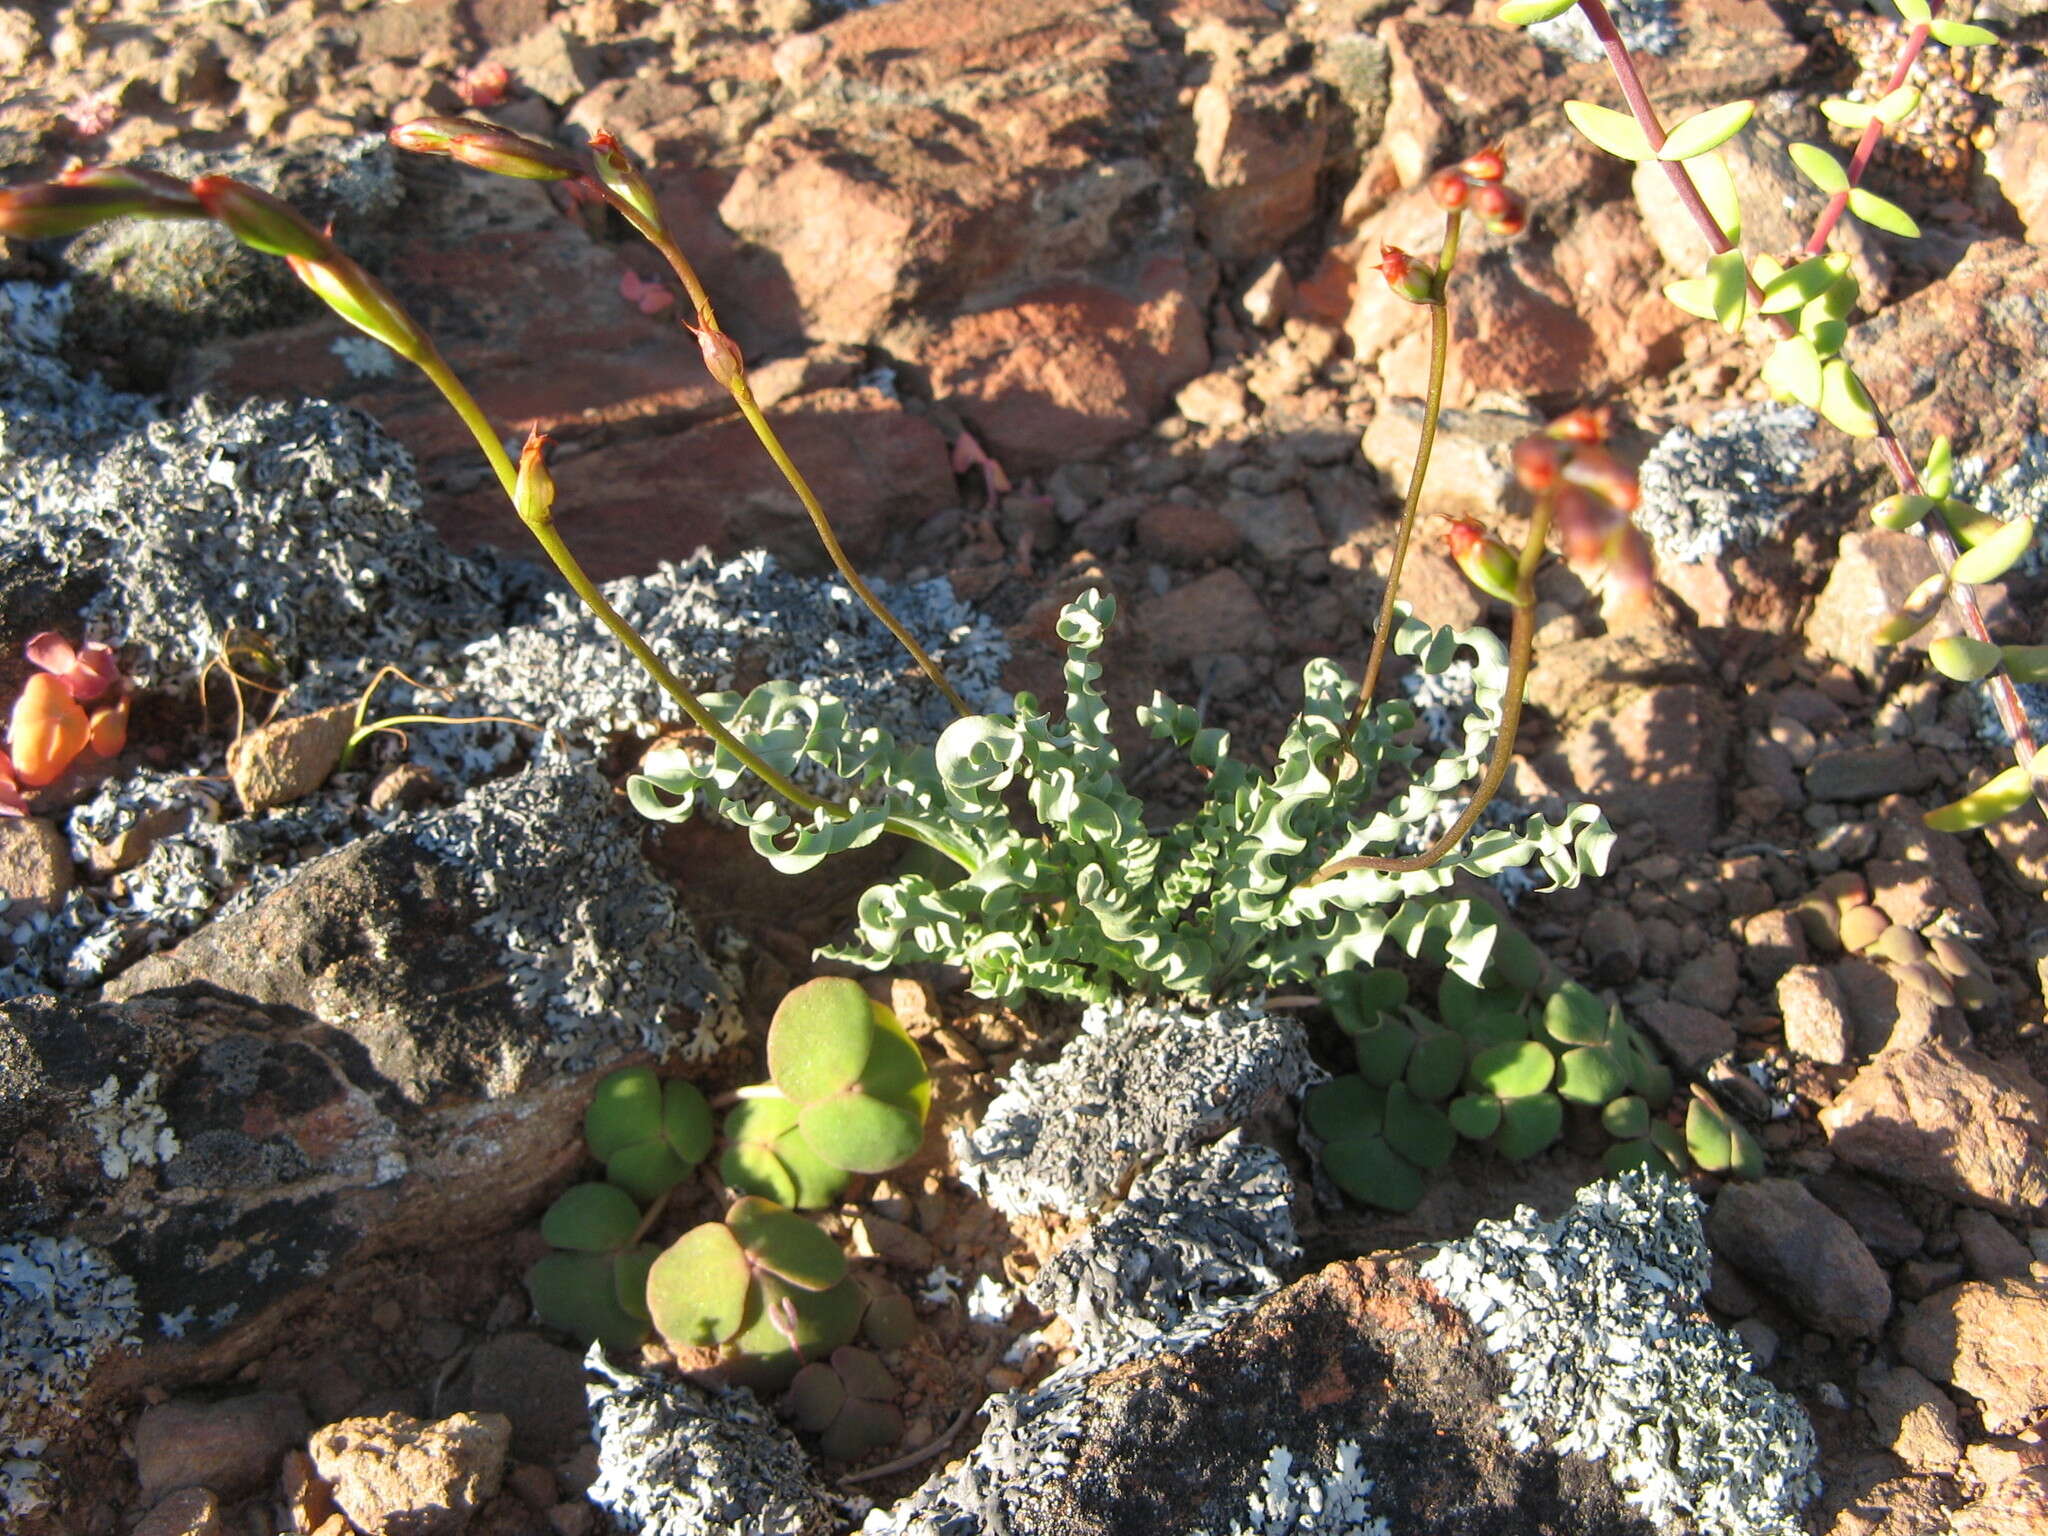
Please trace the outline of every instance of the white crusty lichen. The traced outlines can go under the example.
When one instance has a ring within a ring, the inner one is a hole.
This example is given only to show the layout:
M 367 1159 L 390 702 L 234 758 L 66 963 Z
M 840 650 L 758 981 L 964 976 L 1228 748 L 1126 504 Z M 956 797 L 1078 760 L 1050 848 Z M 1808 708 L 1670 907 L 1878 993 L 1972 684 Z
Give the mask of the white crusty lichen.
M 99 1146 L 102 1170 L 110 1180 L 123 1180 L 134 1167 L 156 1166 L 167 1162 L 179 1152 L 179 1141 L 169 1125 L 167 1114 L 157 1101 L 158 1081 L 156 1072 L 146 1072 L 124 1099 L 120 1079 L 112 1074 L 90 1094 L 88 1107 L 80 1118 Z
M 1680 425 L 1664 433 L 1640 466 L 1641 501 L 1634 519 L 1662 560 L 1685 564 L 1708 562 L 1727 549 L 1748 550 L 1776 531 L 1790 514 L 1792 495 L 1814 450 L 1809 436 L 1818 419 L 1802 405 L 1749 404 L 1718 412 L 1695 430 Z
M 119 1272 L 105 1255 L 76 1238 L 22 1234 L 0 1243 L 0 1447 L 11 1448 L 0 1464 L 0 1508 L 15 1517 L 31 1513 L 50 1499 L 50 1478 L 38 1461 L 41 1445 L 32 1429 L 40 1408 L 71 1403 L 80 1395 L 94 1366 L 109 1352 L 139 1343 L 134 1330 L 139 1316 L 134 1281 Z
M 1797 1402 L 1753 1374 L 1745 1346 L 1708 1319 L 1702 1301 L 1710 1258 L 1697 1199 L 1675 1182 L 1638 1171 L 1586 1187 L 1562 1216 L 1548 1222 L 1525 1206 L 1509 1221 L 1481 1222 L 1469 1238 L 1442 1248 L 1420 1271 L 1471 1318 L 1490 1352 L 1504 1356 L 1511 1382 L 1501 1401 L 1503 1430 L 1522 1451 L 1547 1443 L 1558 1452 L 1606 1461 L 1612 1480 L 1633 1503 L 1662 1524 L 1687 1516 L 1704 1536 L 1794 1536 L 1805 1529 L 1797 1512 L 1818 1490 L 1813 1429 Z
M 1372 1512 L 1370 1500 L 1375 1484 L 1360 1468 L 1360 1447 L 1352 1441 L 1338 1444 L 1335 1467 L 1295 1469 L 1293 1453 L 1284 1446 L 1274 1446 L 1265 1464 L 1263 1485 L 1248 1496 L 1249 1519 L 1234 1521 L 1224 1536 L 1363 1536 L 1392 1536 L 1388 1521 Z M 1189 1536 L 1209 1536 L 1199 1530 Z

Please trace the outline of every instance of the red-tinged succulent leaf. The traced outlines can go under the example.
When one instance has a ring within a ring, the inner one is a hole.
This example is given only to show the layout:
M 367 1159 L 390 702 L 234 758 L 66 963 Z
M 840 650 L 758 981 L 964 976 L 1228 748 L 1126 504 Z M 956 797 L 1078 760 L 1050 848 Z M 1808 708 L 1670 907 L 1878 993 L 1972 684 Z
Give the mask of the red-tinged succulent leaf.
M 785 996 L 772 1019 L 767 1047 L 770 1076 L 782 1093 L 799 1106 L 842 1091 L 857 1081 L 868 1060 L 876 1030 L 870 1001 L 858 983 L 846 978 L 819 977 L 796 988 Z
M 736 1236 L 722 1223 L 707 1223 L 687 1232 L 652 1262 L 647 1278 L 647 1304 L 652 1322 L 663 1338 L 678 1349 L 723 1345 L 741 1333 L 750 1313 L 749 1301 L 756 1291 L 753 1269 Z
M 846 1276 L 847 1262 L 838 1245 L 817 1226 L 778 1204 L 756 1197 L 745 1197 L 734 1203 L 724 1222 L 753 1266 L 806 1291 L 821 1292 L 839 1284 Z

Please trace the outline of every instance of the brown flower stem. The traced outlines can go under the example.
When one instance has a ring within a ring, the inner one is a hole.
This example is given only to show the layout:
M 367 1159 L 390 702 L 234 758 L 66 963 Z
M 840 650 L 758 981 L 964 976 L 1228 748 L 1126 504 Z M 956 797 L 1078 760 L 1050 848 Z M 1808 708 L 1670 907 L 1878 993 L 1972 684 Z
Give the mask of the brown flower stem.
M 788 453 L 756 400 L 743 371 L 735 374 L 727 384 L 737 407 L 803 507 L 838 574 L 903 647 L 961 717 L 975 713 L 948 681 L 941 668 L 854 568 L 817 496 Z M 604 196 L 662 256 L 688 293 L 700 332 L 722 334 L 708 294 L 689 259 L 666 230 L 648 220 L 626 200 L 593 176 L 584 183 Z
M 1447 213 L 1446 234 L 1433 297 L 1429 304 L 1431 327 L 1431 356 L 1422 427 L 1398 526 L 1397 535 L 1361 684 L 1346 730 L 1347 738 L 1355 736 L 1375 694 L 1392 631 L 1399 585 L 1412 539 L 1440 416 L 1448 348 L 1447 282 L 1451 265 L 1456 259 L 1462 212 L 1453 209 Z
M 1533 661 L 1535 599 L 1534 578 L 1543 553 L 1551 518 L 1551 503 L 1548 498 L 1539 499 L 1531 519 L 1530 533 L 1519 562 L 1509 648 L 1509 672 L 1501 718 L 1486 771 L 1462 815 L 1435 842 L 1418 854 L 1400 857 L 1361 855 L 1329 863 L 1302 883 L 1305 889 L 1356 870 L 1396 873 L 1419 872 L 1440 863 L 1465 838 L 1502 786 L 1512 762 L 1527 678 Z
M 1601 0 L 1578 0 L 1579 7 L 1601 42 L 1627 104 L 1652 147 L 1661 147 L 1666 137 L 1627 48 Z M 2002 672 L 1984 680 L 2011 741 L 2015 762 L 2032 777 L 2035 741 L 2011 677 Z M 1662 162 L 1682 203 L 1715 255 L 1734 249 L 1707 208 L 1683 161 Z M 1880 407 L 1876 445 L 1901 492 L 1922 494 L 1918 475 Z M 1947 595 L 1964 629 L 1975 639 L 1992 644 L 1977 596 L 1969 586 L 1953 585 Z M 1939 517 L 1930 516 L 1922 522 L 1923 533 L 1943 573 L 1951 569 L 1960 551 Z M 1847 191 L 1832 197 L 1805 249 L 1808 255 L 1819 254 L 1847 206 Z M 1875 120 L 1865 126 L 1848 174 L 1851 186 L 1858 184 L 1875 151 L 1883 126 Z M 1928 37 L 1925 25 L 1914 26 L 1886 92 L 1904 84 Z M 1782 314 L 1766 317 L 1780 338 L 1795 335 L 1795 327 Z M 2035 800 L 2048 817 L 2048 782 L 2034 777 Z M 1749 277 L 1746 287 L 1753 306 L 1761 300 L 1761 288 Z M 1930 12 L 1939 15 L 1943 0 L 1930 0 Z

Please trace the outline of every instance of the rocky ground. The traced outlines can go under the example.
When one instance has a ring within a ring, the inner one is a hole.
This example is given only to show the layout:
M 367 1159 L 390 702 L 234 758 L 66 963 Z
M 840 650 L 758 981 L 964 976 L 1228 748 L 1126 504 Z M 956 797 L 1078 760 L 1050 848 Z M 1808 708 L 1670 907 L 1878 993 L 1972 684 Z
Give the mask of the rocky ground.
M 0 6 L 0 174 L 23 180 L 83 159 L 240 168 L 313 206 L 434 330 L 496 420 L 555 434 L 562 524 L 600 577 L 648 577 L 661 562 L 765 548 L 796 576 L 688 571 L 631 589 L 726 680 L 827 647 L 789 615 L 817 607 L 810 530 L 662 305 L 648 252 L 544 188 L 393 157 L 361 136 L 415 112 L 476 109 L 544 137 L 610 129 L 643 158 L 789 441 L 869 573 L 898 582 L 981 688 L 1046 688 L 1059 602 L 1090 583 L 1120 597 L 1107 681 L 1119 707 L 1161 685 L 1253 744 L 1277 740 L 1309 656 L 1360 654 L 1416 432 L 1426 337 L 1371 269 L 1380 243 L 1434 248 L 1428 170 L 1497 139 L 1533 212 L 1524 238 L 1470 248 L 1455 285 L 1448 413 L 1425 507 L 1518 526 L 1505 450 L 1547 412 L 1605 401 L 1641 459 L 1660 600 L 1626 618 L 1562 566 L 1545 574 L 1533 712 L 1507 793 L 1521 806 L 1594 798 L 1622 833 L 1611 876 L 1513 909 L 1564 970 L 1618 998 L 1686 1077 L 1714 1086 L 1766 1147 L 1768 1179 L 1709 1188 L 1707 1305 L 1811 1420 L 1820 1452 L 1817 1533 L 2027 1532 L 2047 1523 L 2048 1039 L 2048 824 L 2026 817 L 1969 840 L 1925 831 L 1918 817 L 2002 760 L 1983 705 L 1867 635 L 1932 566 L 1917 540 L 1869 526 L 1877 464 L 1760 390 L 1756 347 L 1689 320 L 1660 295 L 1700 257 L 1661 189 L 1575 139 L 1558 104 L 1613 92 L 1568 33 L 1508 34 L 1463 3 L 1267 5 L 1258 0 L 890 0 L 879 7 L 520 0 L 164 6 Z M 531 1217 L 573 1169 L 576 1121 L 595 1072 L 637 1049 L 744 1073 L 745 1038 L 873 869 L 793 888 L 695 830 L 643 847 L 604 784 L 663 722 L 615 673 L 541 670 L 588 648 L 516 558 L 524 535 L 428 390 L 226 242 L 157 226 L 0 250 L 5 293 L 0 689 L 13 696 L 21 639 L 93 609 L 145 683 L 130 757 L 0 823 L 10 995 L 0 1027 L 0 1277 L 53 1328 L 6 1433 L 8 1491 L 55 1472 L 33 1531 L 323 1530 L 352 1466 L 415 1465 L 488 1531 L 601 1528 L 574 1353 L 530 1327 L 517 1275 L 539 1250 Z M 1349 1423 L 1400 1444 L 1365 1382 L 1408 1382 L 1417 1425 L 1456 1435 L 1486 1517 L 1375 1462 L 1381 1513 L 1438 1529 L 1623 1529 L 1636 1520 L 1583 1458 L 1518 1459 L 1491 1421 L 1500 1368 L 1407 1260 L 1356 1256 L 1461 1239 L 1524 1199 L 1556 1217 L 1595 1165 L 1566 1151 L 1512 1186 L 1462 1159 L 1410 1218 L 1300 1208 L 1294 1289 L 1212 1338 L 1060 1399 L 1111 1490 L 1094 1507 L 1017 1510 L 1015 1530 L 1160 1530 L 1140 1461 L 1117 1472 L 1116 1424 L 1189 1446 L 1254 1432 L 1178 1416 L 1190 1381 L 1294 1406 L 1332 1457 Z M 1926 235 L 1844 234 L 1870 309 L 1848 349 L 1911 446 L 1951 432 L 1975 496 L 2000 515 L 2048 514 L 2048 20 L 2036 0 L 1979 6 L 2013 41 L 1924 64 L 1928 108 L 1870 174 Z M 1891 32 L 1862 8 L 1685 0 L 1637 7 L 1651 92 L 1674 109 L 1753 96 L 1758 122 L 1735 151 L 1755 248 L 1790 249 L 1813 214 L 1780 146 L 1835 136 L 1814 103 L 1883 78 Z M 514 727 L 428 730 L 293 806 L 238 815 L 219 675 L 202 710 L 194 682 L 231 618 L 269 632 L 296 682 L 284 715 L 345 700 L 385 661 L 450 684 L 459 710 L 540 720 L 561 739 L 540 752 Z M 999 1212 L 938 1161 L 868 1203 L 864 1242 L 905 1281 L 1029 1280 L 1066 1226 Z M 1073 1021 L 979 1008 L 936 975 L 913 1009 L 952 1119 L 969 1124 L 1018 1057 L 1042 1056 Z M 1078 1347 L 997 1358 L 1035 1311 L 984 1331 L 941 1283 L 914 1439 Z M 1419 549 L 1405 591 L 1437 623 L 1488 616 L 1447 560 Z M 1971 948 L 1990 983 L 1975 1009 L 1945 1001 L 1917 961 L 1935 941 Z M 1990 605 L 2000 639 L 2036 642 L 2048 570 L 2023 565 Z M 917 716 L 913 687 L 850 662 L 832 684 Z M 542 884 L 614 893 L 595 913 L 520 898 Z M 524 860 L 536 825 L 573 851 L 541 882 Z M 1030 1462 L 1041 1442 L 977 1419 L 964 1433 Z M 704 590 L 754 627 L 720 639 Z M 606 957 L 667 956 L 620 980 Z M 240 615 L 247 589 L 294 600 Z

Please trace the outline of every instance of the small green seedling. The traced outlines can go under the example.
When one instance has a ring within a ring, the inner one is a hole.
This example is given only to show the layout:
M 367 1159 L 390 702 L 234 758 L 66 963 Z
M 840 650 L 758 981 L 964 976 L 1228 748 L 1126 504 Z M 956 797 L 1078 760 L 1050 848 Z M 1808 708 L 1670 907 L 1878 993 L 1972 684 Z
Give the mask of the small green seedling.
M 591 1154 L 605 1164 L 607 1179 L 643 1202 L 657 1199 L 683 1180 L 709 1153 L 713 1133 L 711 1111 L 699 1089 L 680 1078 L 662 1084 L 651 1069 L 642 1067 L 615 1072 L 601 1081 L 585 1117 L 585 1135 Z
M 869 999 L 857 981 L 829 977 L 813 979 L 788 993 L 775 1013 L 767 1044 L 769 1072 L 776 1088 L 793 1107 L 804 1142 L 826 1163 L 849 1172 L 880 1174 L 914 1157 L 921 1143 L 930 1103 L 930 1083 L 919 1050 L 890 1010 Z
M 867 1350 L 847 1346 L 834 1349 L 828 1361 L 815 1361 L 801 1368 L 792 1383 L 783 1408 L 800 1428 L 820 1436 L 820 1448 L 827 1457 L 851 1461 L 870 1451 L 896 1445 L 904 1435 L 904 1420 L 895 1402 L 902 1388 L 878 1358 Z
M 600 1342 L 607 1348 L 631 1348 L 645 1338 L 649 1327 L 645 1280 L 658 1251 L 653 1245 L 635 1242 L 643 1215 L 630 1194 L 608 1183 L 587 1183 L 572 1186 L 550 1207 L 540 1223 L 543 1237 L 556 1249 L 531 1266 L 524 1280 L 541 1320 L 589 1342 Z
M 738 1199 L 721 1222 L 706 1223 L 684 1234 L 655 1260 L 647 1276 L 646 1296 L 653 1325 L 677 1350 L 718 1348 L 749 1382 L 781 1384 L 793 1376 L 805 1357 L 825 1354 L 854 1340 L 868 1305 L 867 1294 L 849 1277 L 847 1259 L 830 1237 L 816 1226 L 775 1202 L 751 1196 Z

